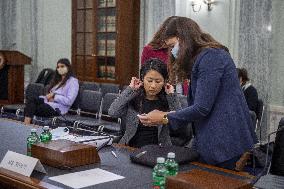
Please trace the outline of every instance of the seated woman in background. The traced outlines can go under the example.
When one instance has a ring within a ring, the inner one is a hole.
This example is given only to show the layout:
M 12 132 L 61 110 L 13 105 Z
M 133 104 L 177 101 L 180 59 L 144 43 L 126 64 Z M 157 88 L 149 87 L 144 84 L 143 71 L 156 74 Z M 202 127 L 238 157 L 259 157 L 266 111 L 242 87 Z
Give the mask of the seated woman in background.
M 0 100 L 4 100 L 8 99 L 8 73 L 9 67 L 6 63 L 6 60 L 4 55 L 1 51 L 0 53 Z
M 171 145 L 168 126 L 164 125 L 161 125 L 157 127 L 146 127 L 139 121 L 138 114 L 145 114 L 156 109 L 166 111 L 173 111 L 181 108 L 180 104 L 176 95 L 174 92 L 174 87 L 166 82 L 168 78 L 167 66 L 159 59 L 148 59 L 141 68 L 140 73 L 141 82 L 137 77 L 133 77 L 130 84 L 111 105 L 109 109 L 109 115 L 113 117 L 126 117 L 126 128 L 125 133 L 119 143 L 126 144 L 133 147 L 140 147 L 151 144 L 156 144 Z
M 70 108 L 75 100 L 78 94 L 79 88 L 79 84 L 78 80 L 74 76 L 71 65 L 69 60 L 65 58 L 58 60 L 57 65 L 56 72 L 54 77 L 48 90 L 48 94 L 45 96 L 36 97 L 30 99 L 32 100 L 27 100 L 25 110 L 24 109 L 25 118 L 24 122 L 29 125 L 34 115 L 44 117 L 49 117 L 58 116 L 59 114 L 63 114 L 67 113 Z
M 242 88 L 247 104 L 249 109 L 250 110 L 256 113 L 257 113 L 258 99 L 258 94 L 256 89 L 249 81 L 247 70 L 244 68 L 237 68 L 238 75 L 239 81 L 240 79 L 240 84 Z

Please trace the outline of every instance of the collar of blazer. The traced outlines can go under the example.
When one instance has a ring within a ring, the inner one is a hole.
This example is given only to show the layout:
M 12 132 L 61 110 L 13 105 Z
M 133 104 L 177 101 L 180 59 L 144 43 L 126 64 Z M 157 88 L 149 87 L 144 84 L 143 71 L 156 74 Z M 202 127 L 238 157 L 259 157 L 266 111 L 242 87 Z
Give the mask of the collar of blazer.
M 249 87 L 251 86 L 251 83 L 246 83 L 246 84 L 242 86 L 242 90 L 244 91 Z

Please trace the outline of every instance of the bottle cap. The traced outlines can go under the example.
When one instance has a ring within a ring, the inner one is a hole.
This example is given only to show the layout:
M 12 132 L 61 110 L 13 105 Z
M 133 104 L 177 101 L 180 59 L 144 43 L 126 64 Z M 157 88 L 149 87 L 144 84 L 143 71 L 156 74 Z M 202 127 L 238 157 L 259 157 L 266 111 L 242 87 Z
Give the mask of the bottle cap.
M 169 152 L 167 156 L 169 158 L 175 158 L 175 153 L 171 152 Z
M 32 131 L 30 132 L 36 132 L 38 130 L 34 128 L 30 130 Z
M 157 163 L 164 163 L 165 162 L 165 158 L 161 157 L 158 157 L 157 159 Z
M 45 126 L 44 125 L 43 130 L 49 130 L 49 126 Z

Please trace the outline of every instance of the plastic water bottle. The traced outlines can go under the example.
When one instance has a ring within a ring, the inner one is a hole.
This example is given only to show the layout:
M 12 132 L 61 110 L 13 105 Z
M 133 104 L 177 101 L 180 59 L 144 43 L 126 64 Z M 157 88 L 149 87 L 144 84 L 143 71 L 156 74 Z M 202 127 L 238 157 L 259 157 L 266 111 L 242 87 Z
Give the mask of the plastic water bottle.
M 40 138 L 41 142 L 45 143 L 49 142 L 52 138 L 52 135 L 49 130 L 49 126 L 44 126 L 43 128 L 43 132 L 41 133 Z
M 178 172 L 178 164 L 175 160 L 175 153 L 171 152 L 169 152 L 167 156 L 167 161 L 166 159 L 165 165 L 167 169 L 168 173 L 167 172 L 168 176 L 176 176 Z
M 40 142 L 40 140 L 36 132 L 38 130 L 34 129 L 31 129 L 31 134 L 28 136 L 27 141 L 27 155 L 29 156 L 33 155 L 31 153 L 31 148 L 33 144 Z
M 158 157 L 157 159 L 157 163 L 153 170 L 152 176 L 153 178 L 153 189 L 164 189 L 165 187 L 165 181 L 167 174 L 167 170 L 164 163 L 165 163 L 165 158 L 161 157 Z

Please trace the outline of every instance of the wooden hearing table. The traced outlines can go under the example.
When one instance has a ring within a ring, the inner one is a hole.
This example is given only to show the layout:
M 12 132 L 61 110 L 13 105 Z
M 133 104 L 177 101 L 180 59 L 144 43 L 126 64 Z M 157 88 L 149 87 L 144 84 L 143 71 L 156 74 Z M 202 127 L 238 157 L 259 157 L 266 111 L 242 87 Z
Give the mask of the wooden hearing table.
M 0 168 L 0 188 L 27 188 L 31 189 L 38 188 L 46 188 L 50 189 L 65 188 L 70 188 L 66 186 L 48 179 L 49 177 L 97 168 L 99 168 L 125 177 L 124 179 L 108 182 L 85 188 L 83 189 L 90 189 L 94 188 L 99 189 L 110 189 L 114 188 L 133 189 L 152 188 L 152 168 L 147 167 L 136 164 L 130 163 L 129 155 L 133 149 L 122 145 L 115 145 L 106 147 L 99 151 L 101 162 L 99 163 L 66 169 L 60 169 L 44 165 L 47 174 L 44 174 L 34 171 L 30 178 Z M 2 160 L 8 150 L 23 154 L 26 154 L 26 139 L 30 132 L 30 130 L 35 126 L 25 126 L 22 122 L 18 122 L 0 118 L 0 134 L 1 138 L 0 153 L 0 159 Z M 245 182 L 252 177 L 246 173 L 235 172 L 218 168 L 211 166 L 198 163 L 193 163 L 180 166 L 180 171 L 188 171 L 195 169 L 222 174 L 231 178 L 238 179 Z M 114 157 L 111 151 L 116 152 L 117 158 Z M 36 127 L 39 133 L 42 132 L 40 128 Z

